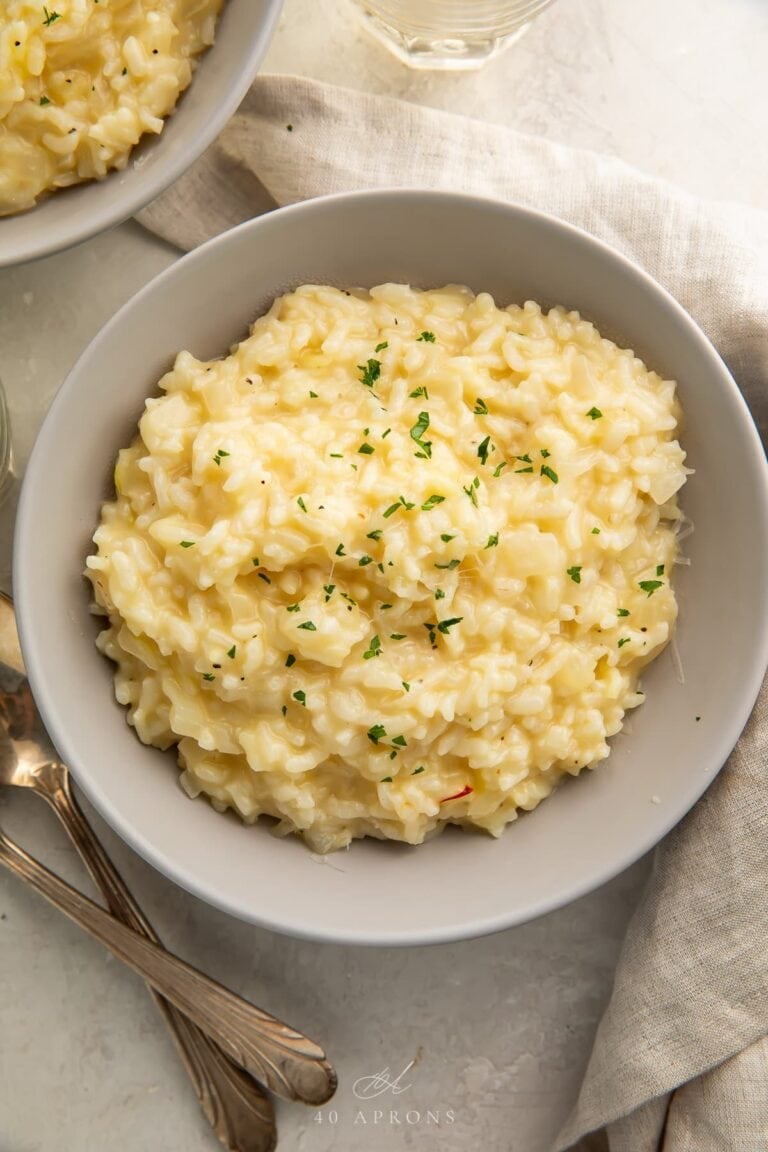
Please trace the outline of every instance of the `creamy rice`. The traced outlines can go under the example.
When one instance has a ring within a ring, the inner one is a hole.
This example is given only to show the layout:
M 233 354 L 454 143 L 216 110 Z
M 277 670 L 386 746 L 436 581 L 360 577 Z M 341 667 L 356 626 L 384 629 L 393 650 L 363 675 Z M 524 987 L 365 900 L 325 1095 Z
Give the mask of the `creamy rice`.
M 490 296 L 455 287 L 425 292 L 389 283 L 364 294 L 308 285 L 278 300 L 227 359 L 203 363 L 182 351 L 140 420 L 140 437 L 117 458 L 115 500 L 105 504 L 87 569 L 99 608 L 110 617 L 98 647 L 116 663 L 115 691 L 142 741 L 164 749 L 176 745 L 185 789 L 252 821 L 264 812 L 323 852 L 366 834 L 419 843 L 449 822 L 480 827 L 497 836 L 521 809 L 533 809 L 561 780 L 603 760 L 627 710 L 642 702 L 637 675 L 669 640 L 677 609 L 671 582 L 680 516 L 675 495 L 686 479 L 674 382 L 661 378 L 574 313 L 529 303 L 500 310 Z
M 30 209 L 44 192 L 103 176 L 111 169 L 124 169 L 131 151 L 145 133 L 158 134 L 191 78 L 196 56 L 213 42 L 216 18 L 224 0 L 59 0 L 46 6 L 38 0 L 7 0 L 0 13 L 0 216 Z

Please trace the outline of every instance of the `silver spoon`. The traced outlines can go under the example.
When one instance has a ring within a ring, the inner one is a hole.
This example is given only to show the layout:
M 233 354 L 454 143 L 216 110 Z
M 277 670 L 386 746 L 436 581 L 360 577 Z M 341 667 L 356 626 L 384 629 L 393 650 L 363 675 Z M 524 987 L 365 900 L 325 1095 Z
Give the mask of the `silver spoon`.
M 251 1076 L 257 1076 L 273 1091 L 286 1098 L 319 1105 L 334 1093 L 337 1079 L 321 1048 L 302 1034 L 247 1003 L 163 950 L 157 937 L 88 824 L 71 791 L 68 770 L 59 760 L 44 730 L 24 672 L 12 602 L 0 592 L 0 784 L 30 787 L 51 804 L 107 901 L 111 916 L 49 872 L 0 833 L 0 861 L 17 873 L 148 980 L 207 1116 L 221 1142 L 233 1152 L 271 1152 L 277 1140 L 272 1104 Z

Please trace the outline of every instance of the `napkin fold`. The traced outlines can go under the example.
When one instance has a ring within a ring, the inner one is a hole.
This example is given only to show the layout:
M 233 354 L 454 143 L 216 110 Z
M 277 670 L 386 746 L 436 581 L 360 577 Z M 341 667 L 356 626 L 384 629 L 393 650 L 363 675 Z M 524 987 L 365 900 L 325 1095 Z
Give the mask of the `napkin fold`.
M 138 216 L 143 225 L 184 250 L 273 207 L 332 192 L 389 186 L 442 188 L 497 197 L 548 211 L 600 237 L 645 268 L 681 302 L 713 341 L 738 381 L 764 438 L 768 425 L 768 212 L 735 204 L 705 202 L 615 160 L 450 114 L 294 77 L 261 76 L 217 141 L 174 186 Z M 552 1152 L 763 1152 L 768 1146 L 768 688 L 764 683 L 755 711 L 725 768 L 696 807 L 656 850 L 652 873 L 630 925 L 618 965 L 612 996 L 599 1028 L 578 1100 Z

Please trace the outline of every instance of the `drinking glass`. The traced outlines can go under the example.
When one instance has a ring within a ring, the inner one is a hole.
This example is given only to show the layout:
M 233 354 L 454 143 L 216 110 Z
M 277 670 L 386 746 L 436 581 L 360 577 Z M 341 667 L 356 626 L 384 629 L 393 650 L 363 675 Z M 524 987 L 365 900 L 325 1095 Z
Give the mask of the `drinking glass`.
M 477 69 L 524 34 L 533 18 L 554 0 L 353 0 L 370 32 L 401 60 L 411 67 L 419 69 L 463 70 Z

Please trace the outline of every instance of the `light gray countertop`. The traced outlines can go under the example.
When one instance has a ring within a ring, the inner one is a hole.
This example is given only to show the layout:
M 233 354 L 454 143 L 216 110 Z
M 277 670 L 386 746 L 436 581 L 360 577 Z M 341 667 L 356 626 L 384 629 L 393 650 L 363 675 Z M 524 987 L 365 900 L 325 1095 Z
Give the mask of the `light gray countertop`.
M 650 864 L 647 859 L 585 899 L 530 924 L 484 940 L 426 949 L 366 950 L 287 940 L 234 921 L 174 887 L 125 847 L 94 817 L 110 851 L 167 943 L 195 964 L 322 1041 L 339 1069 L 342 1086 L 332 1104 L 316 1112 L 298 1105 L 278 1107 L 281 1148 L 298 1152 L 377 1150 L 543 1152 L 576 1094 L 602 1007 L 606 1003 L 623 932 Z M 758 0 L 558 0 L 523 40 L 477 75 L 412 74 L 361 34 L 345 0 L 288 0 L 266 67 L 383 93 L 507 124 L 577 146 L 609 152 L 701 195 L 765 205 L 768 194 L 768 155 L 761 120 L 768 105 L 768 6 Z M 218 1147 L 196 1106 L 170 1044 L 141 983 L 17 881 L 0 874 L 0 1152 L 146 1152 L 157 1149 L 202 1152 Z M 16 460 L 23 467 L 40 419 L 75 357 L 120 304 L 177 255 L 130 223 L 71 252 L 0 273 L 0 368 L 12 415 Z M 34 796 L 0 794 L 0 823 L 71 882 L 84 883 L 63 835 Z M 352 1081 L 389 1067 L 394 1077 L 412 1061 L 406 1093 L 362 1106 L 351 1093 Z M 0 518 L 0 548 L 9 515 Z M 9 556 L 0 552 L 0 576 Z

